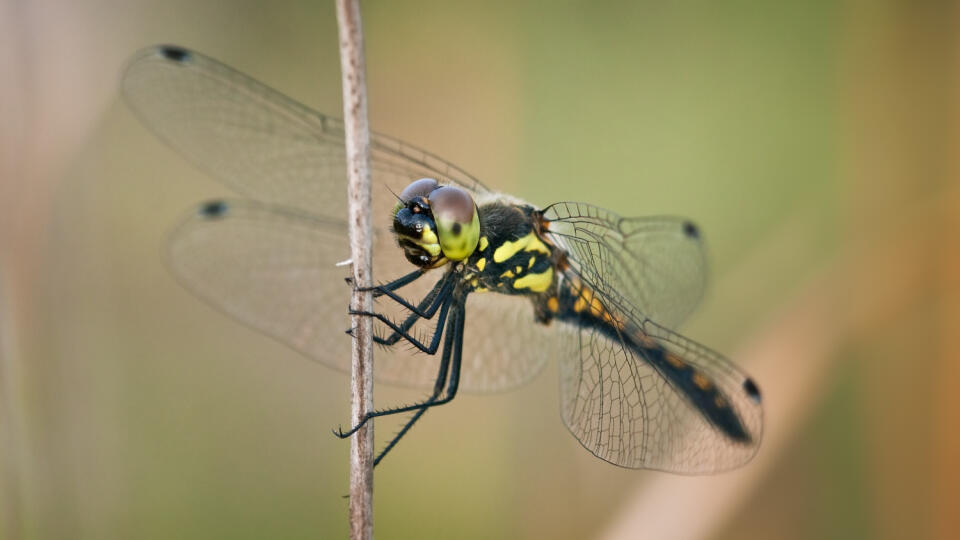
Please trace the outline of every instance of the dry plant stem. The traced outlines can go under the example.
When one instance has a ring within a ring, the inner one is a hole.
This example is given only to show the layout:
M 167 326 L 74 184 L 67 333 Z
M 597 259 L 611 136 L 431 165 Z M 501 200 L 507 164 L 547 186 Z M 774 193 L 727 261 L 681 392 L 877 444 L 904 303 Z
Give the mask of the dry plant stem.
M 371 205 L 370 142 L 365 81 L 365 66 L 359 0 L 336 0 L 340 42 L 348 187 L 350 241 L 354 284 L 367 287 L 371 282 L 371 245 L 372 231 L 369 209 Z M 372 539 L 373 449 L 373 422 L 369 422 L 351 437 L 349 509 L 350 523 L 350 539 Z M 368 317 L 353 316 L 351 323 L 354 333 L 351 386 L 352 392 L 351 420 L 355 426 L 373 406 L 372 322 Z M 372 296 L 370 292 L 354 292 L 351 301 L 352 310 L 373 311 Z
M 22 530 L 21 523 L 23 508 L 21 497 L 21 468 L 25 465 L 23 443 L 17 441 L 18 434 L 23 433 L 21 426 L 24 426 L 18 404 L 23 403 L 19 390 L 20 386 L 15 362 L 12 325 L 13 317 L 10 311 L 12 303 L 9 296 L 10 288 L 2 267 L 0 267 L 0 535 L 4 538 L 20 538 Z

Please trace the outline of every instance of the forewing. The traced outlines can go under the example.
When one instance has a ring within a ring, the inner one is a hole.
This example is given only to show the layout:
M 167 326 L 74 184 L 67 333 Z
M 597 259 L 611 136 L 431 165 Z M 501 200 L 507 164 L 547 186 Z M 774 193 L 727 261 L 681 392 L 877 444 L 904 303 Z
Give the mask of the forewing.
M 624 307 L 602 293 L 597 293 L 603 304 L 615 317 L 628 322 L 627 327 L 643 333 L 643 338 L 676 355 L 705 376 L 716 386 L 734 409 L 750 437 L 748 442 L 735 441 L 713 426 L 638 350 L 627 345 L 624 334 L 613 338 L 594 327 L 566 326 L 566 331 L 556 334 L 565 338 L 569 353 L 561 356 L 561 411 L 564 421 L 574 436 L 591 452 L 603 460 L 629 468 L 646 468 L 686 474 L 712 473 L 735 468 L 750 460 L 757 451 L 762 434 L 762 410 L 758 394 L 754 395 L 745 388 L 748 377 L 728 360 L 715 352 L 650 321 L 643 322 L 639 313 Z
M 552 205 L 543 212 L 549 223 L 548 235 L 562 248 L 568 252 L 572 266 L 598 290 L 613 298 L 622 297 L 624 301 L 639 310 L 644 317 L 671 328 L 680 325 L 696 307 L 702 297 L 706 282 L 706 261 L 699 231 L 691 221 L 674 217 L 645 217 L 623 218 L 612 212 L 585 203 L 565 202 Z
M 144 49 L 130 61 L 123 76 L 122 91 L 126 100 L 142 121 L 162 139 L 196 165 L 245 196 L 334 218 L 346 218 L 346 172 L 344 156 L 344 128 L 341 120 L 323 115 L 215 60 L 196 52 L 168 46 Z M 480 193 L 487 189 L 463 170 L 429 153 L 390 137 L 373 133 L 370 138 L 374 197 L 385 199 L 387 203 L 373 206 L 390 209 L 395 201 L 390 190 L 398 194 L 412 179 L 431 177 Z
M 170 240 L 171 267 L 185 286 L 220 309 L 321 362 L 345 370 L 349 364 L 346 310 L 349 290 L 342 280 L 350 271 L 333 265 L 350 257 L 346 247 L 346 170 L 342 121 L 321 114 L 207 56 L 188 50 L 159 46 L 139 52 L 128 65 L 122 83 L 124 97 L 142 121 L 164 141 L 203 170 L 254 201 L 232 201 L 224 214 L 215 217 L 199 211 L 183 222 Z M 371 134 L 373 185 L 371 212 L 374 223 L 374 265 L 378 281 L 387 282 L 412 270 L 390 233 L 390 221 L 397 194 L 413 179 L 430 177 L 466 188 L 478 197 L 488 190 L 467 172 L 436 156 L 391 137 Z M 378 380 L 425 388 L 433 384 L 438 358 L 410 352 L 414 349 L 404 342 L 376 355 Z M 497 374 L 495 361 L 489 368 L 475 362 L 480 352 L 465 361 L 462 389 L 497 390 L 529 378 L 539 364 L 521 370 L 522 362 L 513 362 L 507 371 Z M 482 307 L 467 323 L 467 342 L 480 341 L 478 352 L 490 346 L 479 336 L 507 318 L 485 316 L 491 308 Z M 415 303 L 441 275 L 438 270 L 400 291 Z M 387 299 L 378 300 L 377 309 L 394 320 L 401 320 L 409 313 Z M 437 320 L 418 322 L 412 333 L 428 341 Z M 382 324 L 376 325 L 381 336 L 390 333 Z

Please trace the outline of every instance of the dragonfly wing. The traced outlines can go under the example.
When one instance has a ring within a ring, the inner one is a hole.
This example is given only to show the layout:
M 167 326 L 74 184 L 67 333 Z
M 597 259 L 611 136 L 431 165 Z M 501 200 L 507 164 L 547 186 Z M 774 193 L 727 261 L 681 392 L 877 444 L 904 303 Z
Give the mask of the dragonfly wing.
M 649 344 L 647 349 L 631 346 L 623 335 L 613 337 L 595 327 L 566 326 L 566 331 L 557 335 L 565 337 L 567 354 L 561 355 L 561 410 L 565 424 L 584 447 L 601 459 L 627 468 L 646 468 L 686 474 L 712 473 L 735 468 L 749 461 L 757 451 L 762 434 L 762 409 L 756 387 L 743 372 L 721 355 L 650 321 L 643 322 L 639 313 L 618 305 L 616 301 L 601 293 L 596 293 L 603 304 L 619 320 L 633 321 L 627 325 L 644 334 L 637 338 Z M 682 361 L 685 369 L 700 373 L 725 401 L 719 404 L 730 408 L 745 430 L 747 440 L 735 440 L 711 423 L 688 394 L 672 382 L 665 369 L 675 369 L 661 362 L 652 362 L 651 351 L 667 352 Z
M 350 364 L 350 339 L 343 331 L 350 327 L 347 312 L 349 288 L 343 279 L 351 274 L 349 269 L 335 266 L 337 262 L 349 257 L 346 226 L 341 222 L 309 214 L 297 209 L 287 208 L 254 201 L 228 200 L 207 203 L 197 208 L 174 231 L 169 242 L 168 262 L 171 269 L 185 287 L 212 305 L 238 320 L 271 336 L 305 354 L 339 370 L 348 371 Z
M 159 46 L 140 51 L 129 63 L 122 79 L 122 92 L 127 102 L 144 123 L 169 145 L 199 167 L 245 196 L 336 218 L 346 218 L 344 130 L 342 121 L 316 112 L 279 92 L 213 59 L 196 52 L 169 46 Z M 413 179 L 428 177 L 455 184 L 477 193 L 488 192 L 482 184 L 466 172 L 441 158 L 391 137 L 374 133 L 371 137 L 371 154 L 375 196 L 386 198 L 388 211 L 395 201 L 390 191 L 398 193 Z
M 248 200 L 224 200 L 205 203 L 190 213 L 175 229 L 168 244 L 168 264 L 183 286 L 216 308 L 321 363 L 347 373 L 350 368 L 350 339 L 344 332 L 351 325 L 347 312 L 350 290 L 344 279 L 350 275 L 349 268 L 336 265 L 349 257 L 347 229 L 345 223 L 297 209 Z M 525 299 L 478 294 L 469 296 L 461 387 L 466 392 L 500 391 L 520 384 L 535 376 L 551 353 L 549 345 L 548 328 L 534 324 L 530 301 Z M 439 354 L 431 356 L 417 352 L 408 342 L 400 341 L 397 345 L 376 351 L 375 378 L 384 383 L 417 388 L 431 388 L 439 366 Z M 437 269 L 399 292 L 416 303 L 437 281 L 443 272 Z M 402 256 L 378 259 L 377 268 L 395 278 L 411 270 Z M 390 299 L 379 298 L 375 308 L 396 322 L 410 314 Z M 422 341 L 429 341 L 438 317 L 433 320 L 418 321 L 411 332 Z M 375 331 L 385 337 L 390 330 L 377 321 Z M 375 244 L 393 239 L 376 238 Z M 400 251 L 391 245 L 390 254 Z
M 473 293 L 468 298 L 462 367 L 467 387 L 473 392 L 496 392 L 520 386 L 538 374 L 548 359 L 556 358 L 559 353 L 554 327 L 537 323 L 531 301 L 524 296 L 511 296 L 494 293 Z
M 253 201 L 232 201 L 220 217 L 195 212 L 182 223 L 170 240 L 171 267 L 188 289 L 227 313 L 326 364 L 345 370 L 350 356 L 344 352 L 342 330 L 347 329 L 348 290 L 342 279 L 350 272 L 332 265 L 349 257 L 346 247 L 346 167 L 342 121 L 319 113 L 217 61 L 193 51 L 163 46 L 142 50 L 129 63 L 122 81 L 123 96 L 142 121 L 167 143 L 194 164 Z M 397 194 L 416 178 L 429 177 L 461 186 L 479 196 L 489 190 L 460 168 L 432 154 L 376 132 L 371 137 L 373 187 L 371 213 L 374 223 L 374 264 L 380 281 L 396 278 L 412 270 L 392 236 L 390 221 Z M 409 354 L 402 344 L 378 355 L 378 380 L 418 387 L 432 387 L 437 361 L 431 357 Z M 514 375 L 495 383 L 492 371 L 473 364 L 464 371 L 464 389 L 488 389 L 516 379 Z M 402 289 L 405 297 L 416 301 L 433 285 L 436 274 Z M 402 319 L 408 313 L 382 298 L 377 308 L 393 319 Z M 467 326 L 481 335 L 485 318 L 482 308 Z M 414 330 L 426 339 L 436 321 L 422 321 Z
M 682 323 L 696 307 L 702 297 L 706 282 L 706 260 L 699 230 L 689 220 L 673 217 L 646 217 L 624 218 L 604 209 L 584 203 L 566 202 L 552 205 L 543 212 L 549 223 L 549 236 L 570 254 L 571 263 L 593 287 L 611 297 L 619 297 L 642 312 L 644 317 L 673 328 Z

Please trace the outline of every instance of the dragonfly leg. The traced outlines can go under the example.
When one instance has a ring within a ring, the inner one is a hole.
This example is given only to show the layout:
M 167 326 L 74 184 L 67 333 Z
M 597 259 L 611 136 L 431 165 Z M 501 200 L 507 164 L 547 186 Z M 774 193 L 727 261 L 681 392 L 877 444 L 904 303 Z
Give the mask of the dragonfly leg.
M 429 303 L 432 296 L 436 294 L 438 289 L 452 277 L 452 274 L 448 272 L 443 278 L 441 278 L 430 292 L 418 306 L 414 306 L 413 304 L 394 292 L 395 291 L 415 281 L 427 273 L 422 269 L 418 269 L 393 281 L 383 284 L 367 287 L 358 287 L 354 289 L 365 292 L 369 291 L 373 292 L 375 298 L 386 296 L 390 298 L 400 305 L 423 318 L 431 318 L 434 312 L 424 312 L 424 307 Z M 346 278 L 347 283 L 352 284 L 352 278 Z
M 411 316 L 402 324 L 398 325 L 387 317 L 379 313 L 358 311 L 349 311 L 353 314 L 372 317 L 381 322 L 392 330 L 393 334 L 387 338 L 379 338 L 375 340 L 378 344 L 393 345 L 402 338 L 424 353 L 431 355 L 436 353 L 446 320 L 446 315 L 453 297 L 448 293 L 440 304 L 440 314 L 439 321 L 433 333 L 429 345 L 425 344 L 416 337 L 410 334 L 409 329 L 418 318 Z
M 357 287 L 355 289 L 363 292 L 372 291 L 376 298 L 386 293 L 386 291 L 393 291 L 403 287 L 415 281 L 426 274 L 426 270 L 418 268 L 412 272 L 399 278 L 387 283 L 368 287 Z M 353 285 L 353 279 L 351 276 L 344 279 L 348 284 Z
M 374 466 L 378 465 L 385 456 L 423 415 L 430 407 L 447 403 L 455 397 L 458 387 L 462 352 L 464 308 L 460 307 L 461 311 L 455 325 L 458 335 L 455 339 L 454 344 L 455 349 L 447 394 L 442 400 L 435 399 L 439 396 L 440 386 L 436 386 L 430 400 L 423 405 L 376 457 L 374 461 Z
M 443 301 L 450 291 L 454 282 L 451 273 L 440 279 L 417 306 L 413 306 L 392 292 L 389 293 L 390 297 L 395 299 L 402 305 L 409 309 L 411 313 L 400 326 L 401 331 L 394 330 L 389 336 L 385 338 L 374 336 L 374 342 L 388 347 L 393 345 L 406 335 L 410 328 L 420 319 L 432 319 L 438 308 L 442 306 Z M 358 314 L 377 317 L 371 312 L 351 311 L 350 314 Z M 348 329 L 347 333 L 352 335 L 352 329 Z M 406 276 L 397 281 L 405 279 L 410 276 Z
M 341 438 L 346 438 L 354 433 L 368 421 L 373 418 L 415 411 L 419 412 L 388 445 L 387 450 L 393 447 L 402 435 L 406 433 L 413 424 L 423 413 L 428 408 L 447 403 L 455 397 L 459 383 L 460 366 L 462 355 L 463 323 L 465 310 L 462 300 L 450 316 L 452 329 L 447 332 L 441 357 L 441 363 L 433 393 L 426 401 L 412 405 L 380 410 L 366 414 L 360 422 L 347 431 L 335 430 L 334 434 Z M 439 398 L 445 383 L 451 352 L 454 358 L 450 370 L 450 381 L 446 384 L 447 392 L 443 398 Z M 381 452 L 381 458 L 385 452 Z
M 429 302 L 431 294 L 429 293 L 421 303 L 415 306 L 404 298 L 392 291 L 386 290 L 382 295 L 388 297 L 420 318 L 426 318 L 428 319 L 432 317 L 432 313 L 425 311 L 422 306 L 424 302 Z M 438 281 L 438 286 L 443 284 L 444 280 Z M 431 293 L 435 293 L 435 291 L 431 291 Z
M 441 307 L 449 296 L 454 284 L 453 280 L 450 280 L 445 283 L 438 283 L 437 285 L 419 305 L 420 313 L 416 312 L 410 314 L 399 327 L 401 331 L 394 330 L 387 338 L 374 337 L 374 341 L 381 345 L 392 346 L 402 338 L 407 339 L 405 336 L 416 322 L 421 319 L 431 319 L 439 307 Z M 431 305 L 423 309 L 429 301 Z M 431 354 L 436 351 L 435 346 L 432 350 Z M 439 319 L 443 319 L 442 313 Z M 365 311 L 360 314 L 367 314 Z M 436 292 L 439 287 L 439 293 Z

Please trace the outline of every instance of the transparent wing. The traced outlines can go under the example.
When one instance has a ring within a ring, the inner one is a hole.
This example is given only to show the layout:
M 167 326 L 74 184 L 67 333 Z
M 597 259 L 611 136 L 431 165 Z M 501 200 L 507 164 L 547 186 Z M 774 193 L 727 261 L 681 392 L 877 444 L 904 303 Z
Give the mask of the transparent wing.
M 343 125 L 341 120 L 323 115 L 215 60 L 196 52 L 169 46 L 157 46 L 140 51 L 128 64 L 122 80 L 122 92 L 131 108 L 159 137 L 193 163 L 245 196 L 335 218 L 346 218 L 346 200 Z M 410 181 L 423 177 L 431 177 L 449 183 L 454 183 L 478 194 L 488 191 L 481 183 L 461 169 L 427 152 L 387 136 L 371 134 L 373 176 L 375 196 L 385 200 L 388 211 L 395 201 L 389 190 L 399 193 Z
M 529 299 L 521 296 L 511 296 L 494 293 L 473 293 L 467 299 L 462 369 L 468 389 L 473 392 L 494 392 L 513 388 L 526 382 L 538 374 L 548 359 L 557 358 L 561 351 L 554 327 L 536 323 L 533 306 Z
M 621 336 L 612 337 L 596 328 L 569 325 L 555 336 L 563 339 L 568 352 L 561 356 L 561 413 L 566 425 L 585 448 L 601 459 L 627 468 L 645 468 L 685 474 L 713 473 L 738 467 L 751 459 L 758 449 L 762 433 L 762 409 L 756 389 L 743 372 L 721 355 L 648 320 L 638 311 L 598 291 L 596 296 L 617 320 L 627 321 Z M 664 376 L 644 354 L 642 349 L 630 348 L 625 340 L 625 333 L 634 333 L 636 340 L 653 344 L 673 354 L 707 378 L 720 392 L 739 418 L 750 438 L 748 442 L 740 442 L 730 438 L 709 422 L 693 403 Z
M 294 208 L 247 200 L 229 200 L 205 203 L 192 212 L 175 228 L 169 243 L 169 265 L 183 285 L 216 308 L 325 365 L 348 373 L 350 366 L 350 339 L 345 333 L 350 323 L 347 311 L 350 290 L 344 280 L 351 272 L 335 264 L 349 257 L 346 224 Z M 469 297 L 461 386 L 465 391 L 482 392 L 502 390 L 523 383 L 538 372 L 551 351 L 549 346 L 535 347 L 531 344 L 547 339 L 546 328 L 534 324 L 530 301 L 480 295 Z M 376 352 L 375 374 L 378 381 L 414 387 L 431 387 L 438 369 L 439 355 L 431 356 L 417 352 L 403 340 L 396 346 Z M 419 300 L 441 276 L 443 271 L 437 269 L 402 291 Z M 376 309 L 399 321 L 408 313 L 389 299 L 379 299 Z M 421 321 L 413 331 L 425 341 L 434 329 L 437 321 Z M 383 336 L 390 330 L 378 325 L 377 332 Z M 404 272 L 413 269 L 407 263 Z
M 349 258 L 346 226 L 341 222 L 312 215 L 299 210 L 250 201 L 231 200 L 206 203 L 188 215 L 172 234 L 168 247 L 168 265 L 185 287 L 214 306 L 244 323 L 262 331 L 301 352 L 337 369 L 350 371 L 350 338 L 343 332 L 350 326 L 346 308 L 349 301 L 349 288 L 343 279 L 351 274 L 349 269 L 335 266 L 337 262 Z
M 571 263 L 586 280 L 608 296 L 622 298 L 648 318 L 668 327 L 675 328 L 689 316 L 702 298 L 706 282 L 706 260 L 698 228 L 688 220 L 672 217 L 644 217 L 624 218 L 604 209 L 580 202 L 561 202 L 544 209 L 544 216 L 549 222 L 549 236 L 570 254 Z
M 136 113 L 161 139 L 205 171 L 254 201 L 230 201 L 219 216 L 198 209 L 181 224 L 170 240 L 170 266 L 187 288 L 228 314 L 323 363 L 342 370 L 349 370 L 349 339 L 343 333 L 349 323 L 346 311 L 350 293 L 343 280 L 350 272 L 333 264 L 347 259 L 345 165 L 342 121 L 316 112 L 241 73 L 199 53 L 173 47 L 155 47 L 139 52 L 129 63 L 122 82 L 124 97 Z M 517 330 L 523 318 L 533 321 L 529 302 L 498 302 L 472 297 L 467 302 L 471 311 L 466 327 L 462 388 L 467 391 L 495 391 L 518 385 L 536 374 L 546 357 L 546 351 L 530 346 L 530 337 L 539 331 L 530 324 L 526 336 Z M 372 134 L 374 266 L 377 279 L 385 282 L 412 271 L 390 233 L 390 217 L 396 196 L 411 181 L 425 176 L 462 186 L 478 197 L 489 192 L 480 182 L 461 169 L 429 153 L 384 135 Z M 432 387 L 439 359 L 422 354 L 403 342 L 377 354 L 377 380 L 408 386 Z M 416 302 L 441 275 L 428 276 L 400 291 L 405 297 Z M 377 309 L 393 319 L 402 320 L 409 313 L 387 299 L 379 299 Z M 437 321 L 421 321 L 413 329 L 418 338 L 428 339 Z M 507 353 L 517 343 L 516 358 Z M 378 334 L 390 333 L 380 324 Z M 498 336 L 496 345 L 486 336 Z

